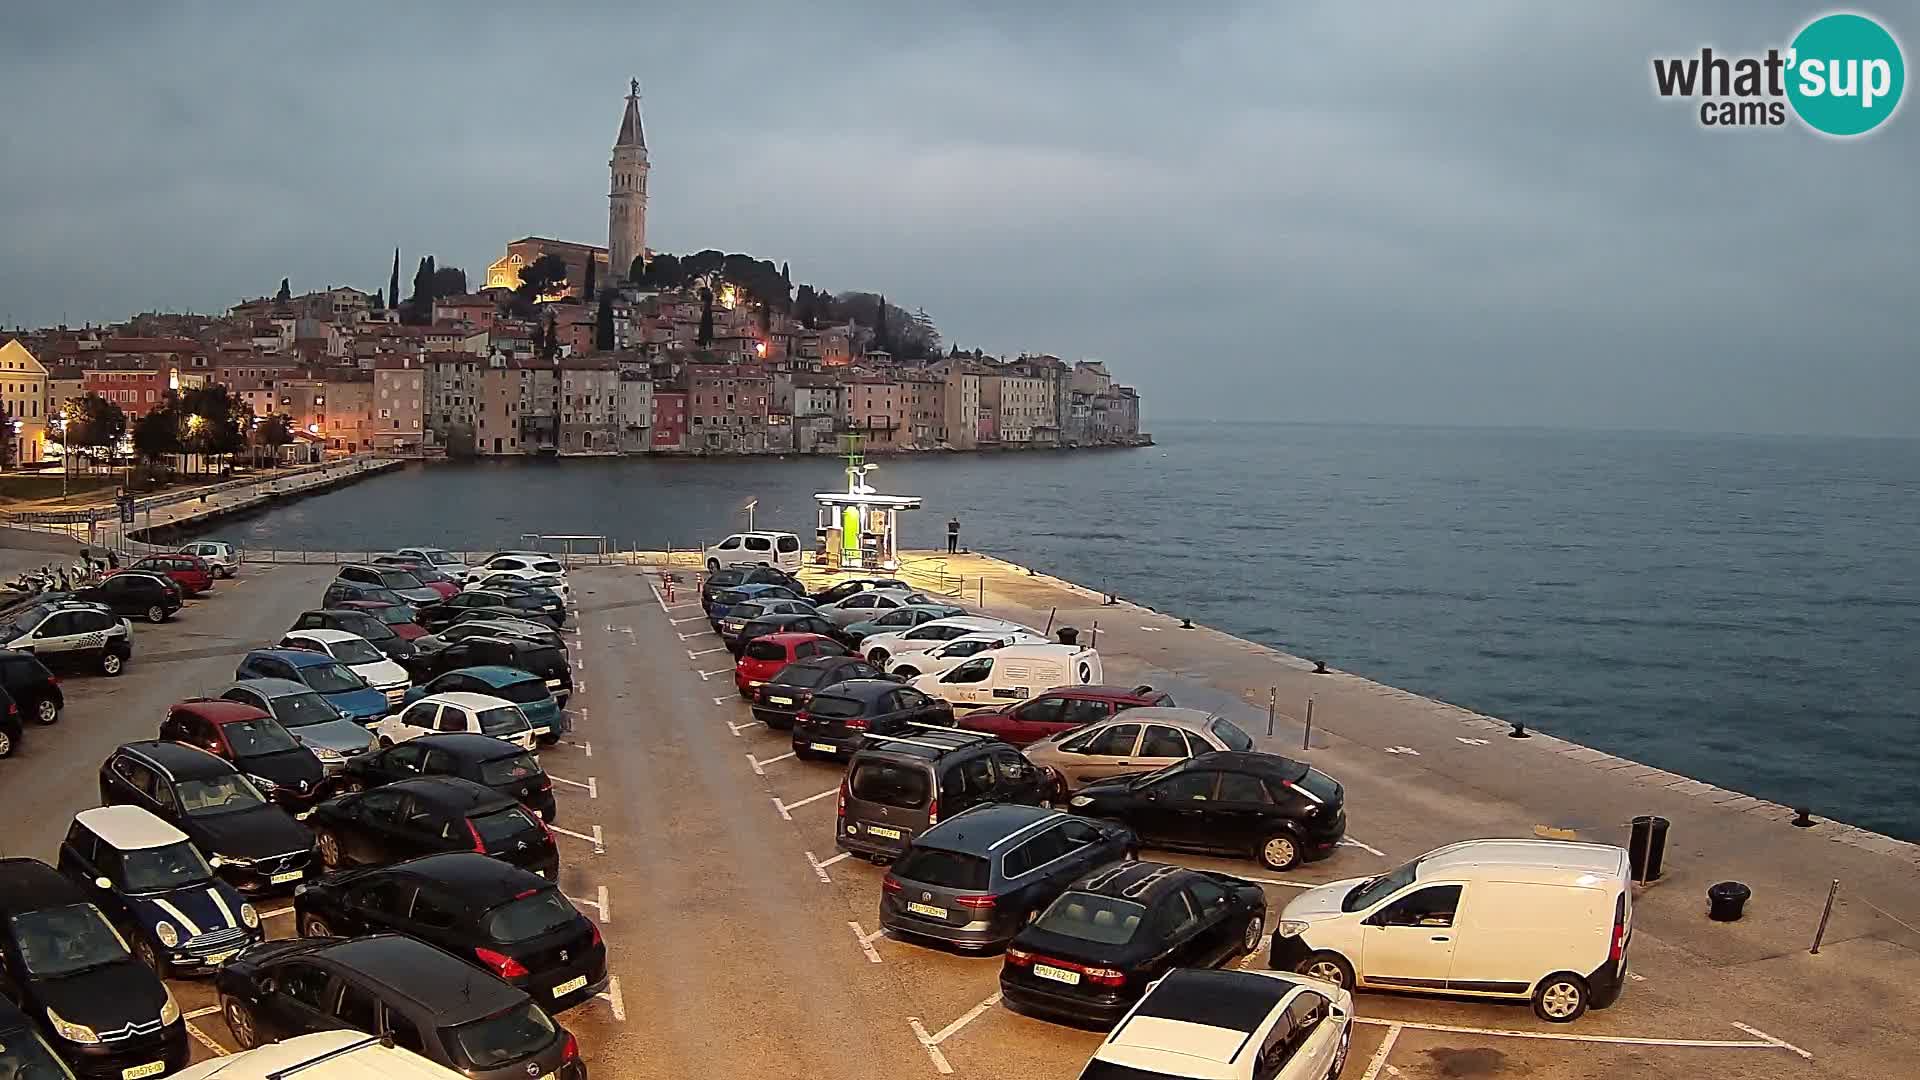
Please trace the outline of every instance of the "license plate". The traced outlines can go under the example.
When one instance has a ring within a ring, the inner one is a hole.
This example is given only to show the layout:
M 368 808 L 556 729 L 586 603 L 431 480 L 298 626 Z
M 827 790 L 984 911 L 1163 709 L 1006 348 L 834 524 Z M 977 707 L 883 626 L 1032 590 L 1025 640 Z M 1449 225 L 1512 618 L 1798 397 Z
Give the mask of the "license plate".
M 280 884 L 299 880 L 305 875 L 303 870 L 292 870 L 271 875 L 269 879 L 271 884 Z
M 769 703 L 783 705 L 790 705 L 794 704 L 794 699 L 790 697 L 778 696 L 770 695 L 768 699 Z
M 1080 973 L 1044 964 L 1035 964 L 1032 970 L 1036 976 L 1070 985 L 1078 985 L 1081 981 Z
M 914 902 L 907 902 L 906 907 L 909 912 L 940 919 L 947 919 L 948 913 L 946 908 Z
M 159 1075 L 165 1071 L 165 1061 L 158 1061 L 122 1069 L 123 1080 L 141 1080 L 145 1078 Z
M 882 826 L 868 825 L 865 830 L 871 835 L 896 840 L 902 839 L 904 834 L 901 830 Z
M 213 954 L 206 957 L 204 962 L 209 965 L 217 965 L 223 963 L 235 955 L 238 950 L 229 950 L 229 951 Z
M 294 816 L 297 821 L 304 821 L 311 817 L 314 811 L 310 809 L 296 813 Z
M 553 997 L 558 998 L 583 988 L 587 985 L 588 979 L 583 975 L 556 986 L 552 990 Z
M 821 743 L 816 742 L 809 745 L 812 750 L 830 753 L 837 753 L 840 749 L 833 744 Z
M 558 679 L 546 679 L 546 686 L 550 689 L 558 688 L 562 685 L 562 681 Z

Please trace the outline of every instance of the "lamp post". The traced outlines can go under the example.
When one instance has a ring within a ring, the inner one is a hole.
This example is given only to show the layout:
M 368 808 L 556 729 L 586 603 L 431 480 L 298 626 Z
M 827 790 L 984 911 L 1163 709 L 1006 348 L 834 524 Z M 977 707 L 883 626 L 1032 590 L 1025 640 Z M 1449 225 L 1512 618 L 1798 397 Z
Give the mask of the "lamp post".
M 754 531 L 754 512 L 757 506 L 757 499 L 749 501 L 745 506 L 744 509 L 748 517 L 748 532 Z
M 71 452 L 67 442 L 67 421 L 64 406 L 62 412 L 52 420 L 50 425 L 58 435 L 62 448 L 62 458 L 61 467 L 63 501 L 69 494 L 69 481 L 71 462 Z

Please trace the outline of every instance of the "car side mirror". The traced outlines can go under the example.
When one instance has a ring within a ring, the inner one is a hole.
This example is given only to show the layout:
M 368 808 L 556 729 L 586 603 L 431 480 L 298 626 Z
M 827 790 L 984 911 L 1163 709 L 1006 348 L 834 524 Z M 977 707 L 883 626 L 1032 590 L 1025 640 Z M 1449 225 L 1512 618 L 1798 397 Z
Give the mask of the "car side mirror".
M 113 887 L 110 879 L 104 876 L 99 876 L 94 879 L 93 884 L 98 888 L 102 890 L 109 890 Z
M 221 856 L 217 854 L 208 857 L 209 866 L 216 869 L 226 865 L 226 860 Z

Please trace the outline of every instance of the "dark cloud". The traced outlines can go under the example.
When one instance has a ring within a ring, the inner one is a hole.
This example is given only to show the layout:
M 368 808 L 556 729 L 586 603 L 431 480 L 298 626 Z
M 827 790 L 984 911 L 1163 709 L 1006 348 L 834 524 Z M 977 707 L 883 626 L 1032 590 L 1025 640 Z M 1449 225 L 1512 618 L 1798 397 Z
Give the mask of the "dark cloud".
M 108 320 L 148 307 L 214 309 L 278 283 L 382 285 L 393 245 L 479 272 L 507 239 L 528 233 L 602 239 L 606 156 L 629 73 L 643 79 L 654 164 L 649 241 L 660 250 L 720 247 L 792 262 L 797 278 L 924 306 L 962 344 L 1102 357 L 1144 391 L 1152 415 L 1920 434 L 1913 303 L 1920 224 L 1912 189 L 1920 148 L 1910 104 L 1888 128 L 1858 143 L 1829 142 L 1800 129 L 1704 132 L 1687 106 L 1653 97 L 1648 59 L 1699 49 L 1757 50 L 1782 42 L 1817 9 L 1788 5 L 1164 5 L 994 2 L 965 5 L 557 5 L 476 13 L 469 4 L 281 6 L 68 5 L 10 14 L 0 65 L 9 122 L 0 129 L 0 222 L 10 256 L 0 268 L 0 320 Z

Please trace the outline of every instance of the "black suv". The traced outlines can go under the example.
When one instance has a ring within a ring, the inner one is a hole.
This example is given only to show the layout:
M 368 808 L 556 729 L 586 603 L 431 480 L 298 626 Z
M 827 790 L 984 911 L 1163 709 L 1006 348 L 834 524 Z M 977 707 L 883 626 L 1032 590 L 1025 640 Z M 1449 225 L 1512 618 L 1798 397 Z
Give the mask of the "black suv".
M 399 744 L 347 759 L 338 783 L 343 792 L 354 792 L 424 776 L 450 776 L 470 780 L 520 802 L 548 822 L 555 821 L 557 810 L 552 780 L 545 774 L 535 754 L 513 744 L 485 735 L 466 733 L 441 733 L 420 736 Z
M 810 633 L 832 638 L 835 628 L 830 621 L 817 614 L 791 612 L 760 614 L 746 622 L 728 645 L 730 652 L 737 657 L 744 651 L 745 646 L 757 638 L 779 633 Z
M 428 854 L 455 851 L 475 851 L 530 870 L 551 881 L 557 880 L 558 854 L 553 837 L 542 822 L 513 799 L 474 782 L 448 775 L 407 780 L 318 804 L 311 819 L 323 865 L 330 871 L 354 864 L 385 864 Z
M 439 650 L 423 654 L 412 668 L 415 679 L 423 684 L 445 673 L 463 668 L 492 665 L 513 668 L 540 676 L 557 703 L 563 708 L 574 684 L 566 648 L 532 641 L 501 637 L 465 636 Z
M 903 580 L 891 578 L 856 578 L 839 581 L 828 588 L 806 595 L 816 606 L 837 603 L 861 592 L 880 589 L 897 589 L 911 591 L 913 587 Z
M 183 606 L 183 595 L 177 584 L 159 574 L 133 571 L 122 571 L 107 578 L 98 585 L 74 591 L 71 595 L 73 599 L 106 607 L 116 614 L 129 617 L 143 617 L 153 623 L 165 622 Z
M 394 932 L 422 940 L 490 972 L 527 993 L 553 1013 L 584 1003 L 608 983 L 606 950 L 597 927 L 574 907 L 556 886 L 527 871 L 472 852 L 433 855 L 380 868 L 344 871 L 312 883 L 295 898 L 296 925 L 305 938 Z
M 883 863 L 903 853 L 914 838 L 945 819 L 983 802 L 1043 804 L 1063 798 L 1056 776 L 1031 762 L 1018 750 L 989 736 L 949 729 L 914 728 L 909 735 L 871 738 L 853 757 L 842 780 L 836 834 L 838 847 Z
M 64 706 L 64 695 L 58 680 L 34 654 L 17 650 L 0 650 L 0 686 L 17 706 L 21 715 L 43 725 L 56 723 Z
M 1137 840 L 1124 826 L 1081 819 L 1056 811 L 1011 804 L 985 804 L 951 817 L 917 837 L 883 880 L 879 917 L 882 928 L 897 936 L 932 941 L 967 950 L 994 949 L 1005 944 L 1072 883 L 1098 867 L 1135 858 Z
M 796 715 L 806 709 L 815 690 L 849 680 L 879 680 L 885 677 L 878 668 L 858 657 L 841 654 L 808 657 L 783 666 L 771 680 L 757 689 L 752 706 L 752 716 L 774 730 L 789 730 L 793 728 Z
M 708 573 L 702 580 L 700 598 L 703 611 L 711 607 L 718 593 L 741 585 L 754 584 L 766 584 L 783 586 L 791 590 L 796 598 L 804 598 L 807 592 L 796 578 L 777 568 L 769 566 L 727 567 Z
M 0 758 L 11 756 L 21 744 L 24 732 L 18 707 L 4 690 L 0 690 Z
M 1082 787 L 1069 801 L 1074 813 L 1121 821 L 1136 831 L 1145 845 L 1165 849 L 1199 851 L 1256 858 L 1270 870 L 1280 871 L 1330 855 L 1345 833 L 1344 794 L 1341 784 L 1310 766 L 1283 756 L 1253 752 L 1215 751 L 1199 755 L 1144 776 L 1122 777 Z
M 39 1032 L 34 1021 L 5 998 L 0 996 L 0 1076 L 16 1077 L 22 1080 L 60 1080 L 68 1071 Z
M 307 876 L 314 848 L 313 836 L 281 807 L 271 802 L 229 762 L 197 748 L 169 742 L 145 741 L 124 744 L 112 753 L 99 769 L 99 794 L 102 805 L 136 805 L 169 822 L 186 834 L 225 880 L 246 895 L 288 890 Z
M 216 981 L 227 1023 L 242 1050 L 316 1031 L 347 1029 L 391 1037 L 393 1044 L 477 1080 L 587 1080 L 574 1037 L 558 1025 L 528 994 L 424 942 L 399 935 L 383 934 L 352 939 L 327 938 L 272 941 L 248 950 L 225 964 Z
M 486 588 L 466 590 L 438 604 L 426 605 L 416 608 L 416 621 L 430 631 L 453 624 L 468 611 L 485 610 L 489 617 L 501 617 L 498 612 L 506 612 L 508 617 L 539 622 L 558 628 L 565 622 L 565 610 L 557 596 L 547 589 L 536 593 Z
M 791 741 L 796 756 L 804 760 L 845 757 L 860 749 L 868 735 L 905 733 L 912 724 L 942 726 L 953 723 L 952 705 L 889 679 L 855 679 L 833 684 L 816 691 L 805 708 L 794 717 Z
M 402 637 L 380 619 L 360 609 L 323 608 L 303 611 L 288 630 L 331 629 L 353 633 L 365 639 L 388 658 L 408 667 L 418 651 L 414 643 Z

